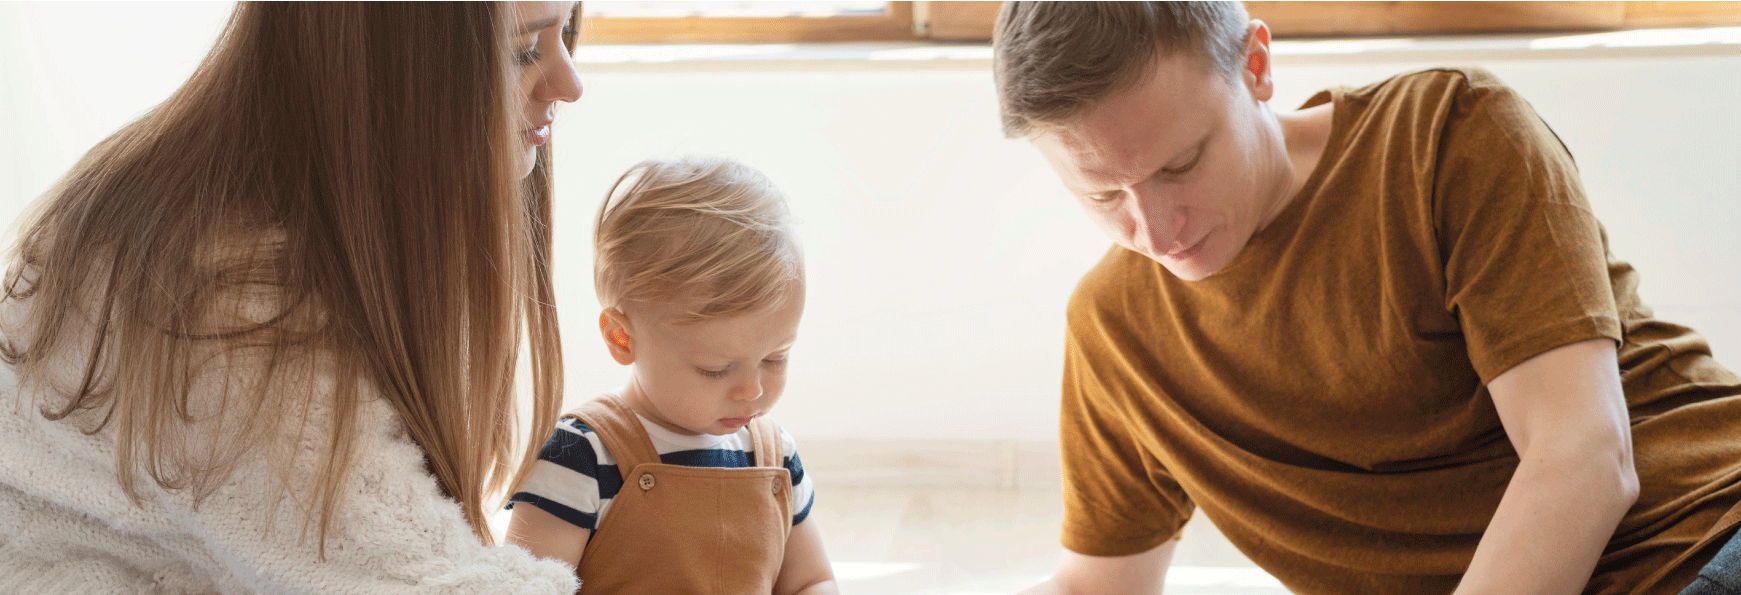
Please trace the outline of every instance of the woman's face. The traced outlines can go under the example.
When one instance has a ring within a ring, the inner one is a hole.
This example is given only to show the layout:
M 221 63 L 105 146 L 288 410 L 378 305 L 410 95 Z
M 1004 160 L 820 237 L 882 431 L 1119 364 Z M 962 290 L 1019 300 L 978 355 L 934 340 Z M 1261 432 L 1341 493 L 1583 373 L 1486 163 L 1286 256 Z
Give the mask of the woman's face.
M 577 101 L 583 90 L 565 42 L 574 35 L 579 23 L 574 20 L 575 2 L 566 1 L 548 2 L 516 2 L 518 18 L 508 36 L 519 68 L 520 96 L 523 100 L 519 133 L 522 150 L 523 175 L 529 174 L 535 165 L 537 147 L 547 142 L 557 101 Z

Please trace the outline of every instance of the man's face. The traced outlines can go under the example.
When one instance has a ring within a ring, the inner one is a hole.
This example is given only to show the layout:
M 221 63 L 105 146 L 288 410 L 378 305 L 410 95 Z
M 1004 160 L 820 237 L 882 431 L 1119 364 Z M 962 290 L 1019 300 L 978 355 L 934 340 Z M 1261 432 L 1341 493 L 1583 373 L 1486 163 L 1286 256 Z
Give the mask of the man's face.
M 1269 97 L 1253 97 L 1251 73 L 1232 78 L 1204 66 L 1200 58 L 1183 54 L 1160 59 L 1150 79 L 1108 96 L 1072 122 L 1040 133 L 1032 140 L 1085 210 L 1120 246 L 1148 256 L 1185 281 L 1200 280 L 1222 270 L 1285 203 L 1290 172 L 1279 128 L 1263 103 Z

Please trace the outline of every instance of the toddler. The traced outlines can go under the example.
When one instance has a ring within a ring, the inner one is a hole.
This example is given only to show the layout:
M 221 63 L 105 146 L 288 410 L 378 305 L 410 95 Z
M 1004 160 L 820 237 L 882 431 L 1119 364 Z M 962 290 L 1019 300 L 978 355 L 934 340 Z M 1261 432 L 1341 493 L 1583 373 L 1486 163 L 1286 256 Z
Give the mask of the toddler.
M 632 371 L 621 391 L 600 397 L 565 415 L 511 500 L 509 539 L 539 556 L 558 558 L 574 566 L 586 594 L 651 593 L 777 595 L 838 593 L 817 528 L 807 519 L 814 496 L 791 437 L 766 417 L 783 393 L 788 356 L 804 306 L 805 287 L 802 261 L 781 193 L 756 170 L 727 159 L 692 157 L 641 162 L 619 179 L 601 205 L 595 226 L 595 282 L 603 310 L 598 323 L 611 356 Z

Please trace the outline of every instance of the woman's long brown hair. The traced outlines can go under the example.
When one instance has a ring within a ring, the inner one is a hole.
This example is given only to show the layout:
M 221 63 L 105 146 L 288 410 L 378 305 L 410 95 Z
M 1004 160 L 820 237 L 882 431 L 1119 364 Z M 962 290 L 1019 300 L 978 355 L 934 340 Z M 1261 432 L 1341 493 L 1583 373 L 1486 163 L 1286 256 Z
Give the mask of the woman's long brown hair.
M 109 428 L 115 436 L 119 482 L 137 499 L 140 472 L 164 488 L 207 496 L 247 460 L 264 459 L 285 470 L 298 461 L 295 445 L 314 445 L 315 489 L 300 502 L 324 544 L 360 441 L 363 401 L 377 394 L 392 405 L 445 493 L 458 501 L 478 538 L 493 544 L 485 517 L 517 470 L 530 466 L 538 446 L 519 429 L 514 381 L 522 335 L 529 339 L 534 430 L 553 426 L 561 401 L 561 359 L 550 267 L 551 177 L 548 145 L 538 150 L 533 174 L 522 179 L 518 74 L 508 42 L 512 6 L 492 3 L 240 3 L 220 39 L 189 81 L 159 106 L 96 146 L 41 199 L 22 232 L 4 298 L 30 304 L 24 327 L 4 344 L 3 354 L 25 379 L 75 374 L 40 411 L 51 419 L 83 420 L 87 433 Z

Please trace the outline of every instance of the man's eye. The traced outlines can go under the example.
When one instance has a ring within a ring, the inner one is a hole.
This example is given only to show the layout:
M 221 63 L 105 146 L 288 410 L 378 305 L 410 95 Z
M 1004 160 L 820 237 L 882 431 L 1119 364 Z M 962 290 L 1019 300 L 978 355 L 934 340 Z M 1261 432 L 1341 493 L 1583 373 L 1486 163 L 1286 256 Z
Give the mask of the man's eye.
M 1200 149 L 1192 158 L 1189 162 L 1176 168 L 1168 168 L 1160 170 L 1162 174 L 1170 176 L 1178 176 L 1190 172 L 1198 163 L 1203 155 Z

